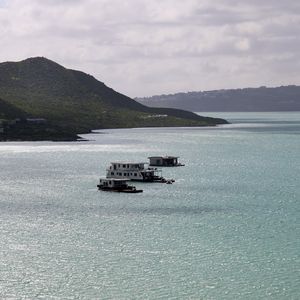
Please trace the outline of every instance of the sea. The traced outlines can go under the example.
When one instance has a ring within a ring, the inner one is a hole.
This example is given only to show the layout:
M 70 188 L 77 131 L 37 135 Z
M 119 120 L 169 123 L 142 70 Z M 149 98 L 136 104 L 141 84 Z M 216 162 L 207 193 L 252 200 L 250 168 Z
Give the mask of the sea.
M 300 299 L 300 112 L 238 113 L 210 113 L 200 114 L 226 118 L 231 124 L 208 128 L 146 128 L 101 130 L 82 136 L 90 141 L 72 142 L 5 142 L 0 144 L 0 299 L 292 299 Z M 139 194 L 111 193 L 97 190 L 98 178 L 105 175 L 106 169 L 112 161 L 148 162 L 148 157 L 157 155 L 177 155 L 185 167 L 163 168 L 163 177 L 176 179 L 173 184 L 151 183 L 135 183 L 136 187 L 145 191 Z

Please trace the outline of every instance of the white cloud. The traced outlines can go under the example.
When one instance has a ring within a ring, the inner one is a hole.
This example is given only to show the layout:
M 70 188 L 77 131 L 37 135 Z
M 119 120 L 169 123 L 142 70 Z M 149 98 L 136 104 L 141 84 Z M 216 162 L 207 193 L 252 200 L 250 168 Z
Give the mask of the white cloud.
M 67 67 L 84 70 L 115 89 L 131 96 L 139 96 L 181 91 L 268 85 L 289 84 L 300 84 L 299 66 L 300 40 L 299 32 L 300 18 L 300 4 L 293 0 L 253 0 L 247 3 L 236 0 L 217 0 L 213 2 L 208 0 L 154 0 L 150 1 L 142 0 L 13 0 L 4 2 L 0 0 L 0 32 L 1 36 L 0 61 L 17 60 L 32 56 L 45 56 Z
M 246 51 L 250 49 L 250 44 L 249 39 L 245 38 L 241 38 L 243 39 L 239 39 L 235 44 L 235 45 L 237 49 L 242 51 Z

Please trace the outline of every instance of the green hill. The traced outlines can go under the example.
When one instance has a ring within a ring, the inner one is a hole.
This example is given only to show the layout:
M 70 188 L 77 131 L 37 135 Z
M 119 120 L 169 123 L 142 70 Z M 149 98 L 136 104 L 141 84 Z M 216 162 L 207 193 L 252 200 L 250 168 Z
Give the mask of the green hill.
M 206 126 L 226 123 L 226 120 L 201 117 L 190 112 L 176 109 L 156 108 L 150 108 L 139 103 L 130 98 L 115 91 L 93 77 L 83 72 L 67 69 L 56 63 L 45 58 L 30 58 L 20 62 L 6 62 L 0 64 L 0 115 L 2 119 L 23 118 L 42 118 L 47 120 L 47 124 L 36 126 L 38 134 L 34 133 L 30 136 L 31 128 L 27 130 L 27 137 L 20 135 L 20 139 L 40 140 L 45 139 L 74 139 L 77 133 L 86 133 L 93 129 L 156 126 Z M 9 132 L 16 131 L 12 139 L 17 139 L 18 132 L 26 122 L 21 122 L 14 126 L 8 126 L 6 139 L 10 139 Z M 34 127 L 34 123 L 29 126 Z
M 3 119 L 11 119 L 22 118 L 26 118 L 27 116 L 27 114 L 23 111 L 22 110 L 17 108 L 13 105 L 12 105 L 1 99 L 0 100 L 0 120 Z

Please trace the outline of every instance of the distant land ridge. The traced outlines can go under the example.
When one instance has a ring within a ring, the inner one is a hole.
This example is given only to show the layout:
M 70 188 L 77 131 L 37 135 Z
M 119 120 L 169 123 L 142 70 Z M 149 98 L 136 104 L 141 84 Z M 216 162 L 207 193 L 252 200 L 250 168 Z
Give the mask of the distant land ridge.
M 93 77 L 83 72 L 68 69 L 44 57 L 36 57 L 17 62 L 8 62 L 0 63 L 0 140 L 76 140 L 79 133 L 87 133 L 94 129 L 139 127 L 176 126 L 211 126 L 228 123 L 224 120 L 217 118 L 201 117 L 191 112 L 172 108 L 152 108 L 145 106 L 130 98 L 115 91 Z
M 140 103 L 154 107 L 169 107 L 188 110 L 196 112 L 227 112 L 242 111 L 246 112 L 273 111 L 300 111 L 300 86 L 292 85 L 287 86 L 274 87 L 270 88 L 266 87 L 237 89 L 227 89 L 207 91 L 180 93 L 165 95 L 158 95 L 150 97 L 138 98 L 134 98 Z

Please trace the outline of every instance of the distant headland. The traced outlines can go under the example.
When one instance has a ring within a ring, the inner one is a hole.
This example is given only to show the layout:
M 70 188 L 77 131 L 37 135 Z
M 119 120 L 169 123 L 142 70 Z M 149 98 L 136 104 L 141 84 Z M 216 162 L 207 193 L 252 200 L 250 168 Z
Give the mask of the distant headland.
M 228 89 L 194 92 L 180 93 L 165 95 L 160 95 L 149 97 L 134 99 L 143 104 L 155 107 L 169 107 L 188 110 L 198 112 L 233 112 L 237 111 L 244 112 L 249 112 L 284 111 L 300 111 L 300 86 L 291 85 L 287 86 L 283 86 L 270 88 L 263 86 L 258 88 Z

